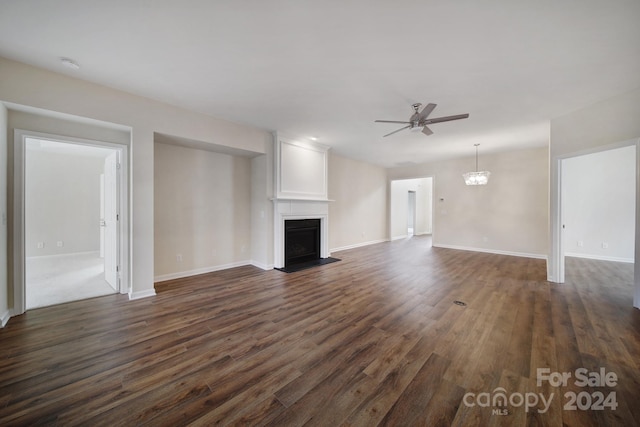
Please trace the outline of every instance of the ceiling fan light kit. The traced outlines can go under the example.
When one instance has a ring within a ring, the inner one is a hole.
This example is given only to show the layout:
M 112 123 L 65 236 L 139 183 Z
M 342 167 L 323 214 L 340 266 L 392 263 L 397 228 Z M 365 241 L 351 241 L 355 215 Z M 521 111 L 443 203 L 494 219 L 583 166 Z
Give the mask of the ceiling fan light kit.
M 413 132 L 421 132 L 427 136 L 433 134 L 433 132 L 427 125 L 443 122 L 469 118 L 469 114 L 462 114 L 429 119 L 428 117 L 437 105 L 430 102 L 422 111 L 418 112 L 422 104 L 416 103 L 412 105 L 414 113 L 408 121 L 375 120 L 378 123 L 385 123 L 404 124 L 405 126 L 383 136 L 386 137 L 401 131 L 405 129 L 409 129 Z
M 469 172 L 462 174 L 466 185 L 487 185 L 488 181 L 491 174 L 489 171 L 478 171 L 478 146 L 481 144 L 473 144 L 476 148 L 476 168 L 475 172 Z

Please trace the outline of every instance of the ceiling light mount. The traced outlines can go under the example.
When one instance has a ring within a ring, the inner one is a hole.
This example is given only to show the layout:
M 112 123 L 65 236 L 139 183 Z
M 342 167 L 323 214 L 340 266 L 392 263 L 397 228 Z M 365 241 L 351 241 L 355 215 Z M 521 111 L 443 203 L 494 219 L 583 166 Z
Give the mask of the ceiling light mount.
M 61 63 L 65 66 L 72 69 L 76 70 L 80 69 L 80 65 L 75 61 L 69 58 L 65 57 L 61 57 L 60 60 Z
M 487 185 L 488 181 L 491 174 L 489 171 L 478 171 L 478 149 L 479 143 L 474 144 L 476 151 L 476 165 L 475 172 L 468 172 L 463 175 L 466 185 Z

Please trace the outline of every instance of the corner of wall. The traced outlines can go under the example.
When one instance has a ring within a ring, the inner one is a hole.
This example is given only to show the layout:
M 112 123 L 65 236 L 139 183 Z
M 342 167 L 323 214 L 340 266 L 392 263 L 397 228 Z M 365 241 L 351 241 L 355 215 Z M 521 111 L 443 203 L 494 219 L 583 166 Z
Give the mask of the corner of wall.
M 8 147 L 8 110 L 4 104 L 0 101 L 0 172 L 0 206 L 0 317 L 1 327 L 5 326 L 10 317 L 9 302 L 8 257 L 7 201 L 8 196 L 7 189 Z
M 154 287 L 153 289 L 149 289 L 141 291 L 136 292 L 132 291 L 129 292 L 129 300 L 134 300 L 155 296 L 156 294 Z
M 5 310 L 0 316 L 0 328 L 4 328 L 8 322 L 11 316 L 11 312 L 9 310 Z

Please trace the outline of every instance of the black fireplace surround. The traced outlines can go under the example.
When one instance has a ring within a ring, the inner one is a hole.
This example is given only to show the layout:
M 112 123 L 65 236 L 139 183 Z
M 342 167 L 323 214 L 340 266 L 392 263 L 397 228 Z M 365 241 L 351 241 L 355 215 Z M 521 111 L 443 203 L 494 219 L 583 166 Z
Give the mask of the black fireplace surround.
M 320 259 L 321 219 L 300 219 L 298 220 L 285 220 L 284 228 L 285 234 L 285 267 Z

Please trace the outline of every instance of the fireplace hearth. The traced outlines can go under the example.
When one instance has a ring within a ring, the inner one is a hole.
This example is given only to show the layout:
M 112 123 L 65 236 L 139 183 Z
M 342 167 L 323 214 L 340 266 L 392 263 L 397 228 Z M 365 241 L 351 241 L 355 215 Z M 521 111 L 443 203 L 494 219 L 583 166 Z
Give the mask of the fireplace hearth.
M 340 260 L 336 258 L 328 257 L 322 257 L 322 239 L 323 233 L 322 226 L 323 222 L 320 218 L 315 219 L 288 219 L 283 221 L 284 267 L 276 267 L 276 269 L 284 272 L 291 273 L 322 265 L 332 263 Z

